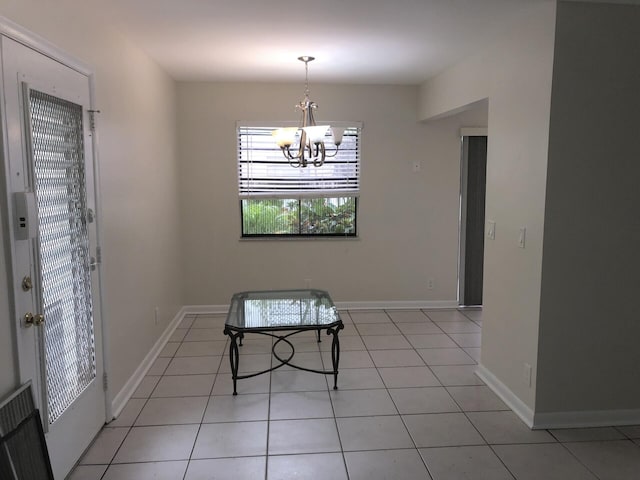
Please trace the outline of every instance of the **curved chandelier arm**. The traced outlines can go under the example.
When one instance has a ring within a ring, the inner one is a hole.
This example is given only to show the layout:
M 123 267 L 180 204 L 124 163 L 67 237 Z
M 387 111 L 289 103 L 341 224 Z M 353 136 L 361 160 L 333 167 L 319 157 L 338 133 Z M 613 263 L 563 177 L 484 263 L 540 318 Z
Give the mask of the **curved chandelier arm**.
M 299 158 L 298 159 L 294 158 L 292 159 L 288 157 L 287 158 L 291 167 L 298 168 L 306 166 L 306 165 L 303 164 L 303 159 Z
M 319 167 L 323 165 L 326 156 L 326 152 L 324 142 L 319 142 L 315 144 L 315 154 L 313 157 L 313 164 L 315 167 Z
M 336 156 L 340 149 L 342 142 L 345 130 L 345 128 L 334 127 L 330 127 L 331 134 L 335 148 L 335 149 L 330 152 L 332 153 L 328 153 L 325 147 L 325 158 L 332 158 Z
M 336 156 L 339 150 L 339 145 L 336 145 L 335 150 L 332 150 L 332 153 L 326 153 L 326 147 L 324 148 L 325 152 L 324 156 L 327 158 L 332 158 Z
M 306 167 L 311 163 L 316 167 L 320 167 L 324 163 L 325 155 L 325 147 L 323 142 L 316 142 L 314 143 L 307 139 L 303 132 L 303 136 L 299 145 L 297 153 L 293 154 L 288 147 L 282 149 L 282 150 L 290 165 L 295 168 Z
M 305 150 L 306 148 L 302 142 L 302 137 L 301 142 L 296 153 L 292 153 L 290 145 L 280 147 L 285 157 L 288 161 L 291 166 L 295 168 L 303 167 L 307 167 L 307 159 L 305 156 Z

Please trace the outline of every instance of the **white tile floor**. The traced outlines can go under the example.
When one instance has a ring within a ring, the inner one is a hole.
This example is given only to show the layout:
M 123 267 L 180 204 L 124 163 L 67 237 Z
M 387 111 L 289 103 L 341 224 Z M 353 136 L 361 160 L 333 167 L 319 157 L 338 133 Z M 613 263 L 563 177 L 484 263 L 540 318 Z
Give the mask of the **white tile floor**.
M 530 431 L 473 373 L 480 354 L 481 312 L 477 310 L 417 311 L 364 311 L 342 312 L 345 329 L 341 333 L 339 391 L 330 388 L 332 378 L 284 367 L 269 374 L 238 381 L 238 396 L 232 396 L 232 384 L 223 328 L 224 316 L 190 316 L 181 324 L 119 417 L 103 429 L 69 479 L 75 480 L 329 479 L 527 480 L 640 480 L 640 426 L 631 427 L 541 431 Z M 317 368 L 330 365 L 330 337 L 318 344 L 313 333 L 294 336 L 296 364 Z M 248 334 L 241 349 L 240 366 L 242 372 L 257 372 L 271 361 L 271 338 Z

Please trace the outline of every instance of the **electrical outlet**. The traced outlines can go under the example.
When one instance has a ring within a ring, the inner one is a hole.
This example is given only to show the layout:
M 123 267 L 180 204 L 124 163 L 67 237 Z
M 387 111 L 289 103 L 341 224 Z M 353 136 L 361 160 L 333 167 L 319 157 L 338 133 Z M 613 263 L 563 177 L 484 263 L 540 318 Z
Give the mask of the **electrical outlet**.
M 435 280 L 431 278 L 427 280 L 427 289 L 429 290 L 433 290 L 435 286 Z
M 311 288 L 312 279 L 306 278 L 308 279 L 304 279 L 305 288 Z

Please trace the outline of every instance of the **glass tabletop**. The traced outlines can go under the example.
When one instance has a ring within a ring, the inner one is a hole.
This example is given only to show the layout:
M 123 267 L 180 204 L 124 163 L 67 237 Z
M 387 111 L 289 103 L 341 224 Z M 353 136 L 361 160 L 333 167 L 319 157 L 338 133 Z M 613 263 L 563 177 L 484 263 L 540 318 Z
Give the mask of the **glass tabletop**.
M 225 325 L 229 327 L 244 330 L 288 329 L 328 327 L 342 322 L 337 310 L 327 291 L 307 289 L 308 290 L 299 290 L 247 291 L 234 294 L 232 298 Z

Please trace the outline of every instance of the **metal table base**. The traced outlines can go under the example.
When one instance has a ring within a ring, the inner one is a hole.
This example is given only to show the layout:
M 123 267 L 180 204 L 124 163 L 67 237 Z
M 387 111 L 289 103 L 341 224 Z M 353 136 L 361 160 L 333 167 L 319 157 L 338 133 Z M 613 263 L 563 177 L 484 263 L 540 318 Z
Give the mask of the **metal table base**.
M 301 370 L 326 375 L 333 375 L 334 379 L 334 390 L 338 389 L 337 382 L 340 354 L 339 337 L 338 332 L 345 327 L 341 322 L 333 326 L 321 327 L 312 329 L 308 328 L 298 329 L 290 331 L 285 335 L 279 335 L 271 332 L 283 330 L 271 328 L 268 330 L 261 330 L 253 329 L 249 332 L 234 329 L 233 327 L 225 326 L 224 333 L 230 337 L 229 357 L 233 382 L 233 395 L 237 395 L 237 380 L 249 378 L 273 371 L 285 365 Z M 331 356 L 333 370 L 317 370 L 290 363 L 295 354 L 295 346 L 287 339 L 296 334 L 308 331 L 310 330 L 317 330 L 318 336 L 318 342 L 321 342 L 321 331 L 326 330 L 326 335 L 332 335 Z M 267 369 L 257 372 L 245 375 L 238 375 L 240 357 L 239 352 L 245 333 L 252 333 L 272 337 L 276 339 L 272 346 L 272 356 L 281 363 Z M 281 342 L 285 342 L 290 346 L 291 350 L 290 355 L 286 358 L 281 358 L 276 351 L 276 347 Z

